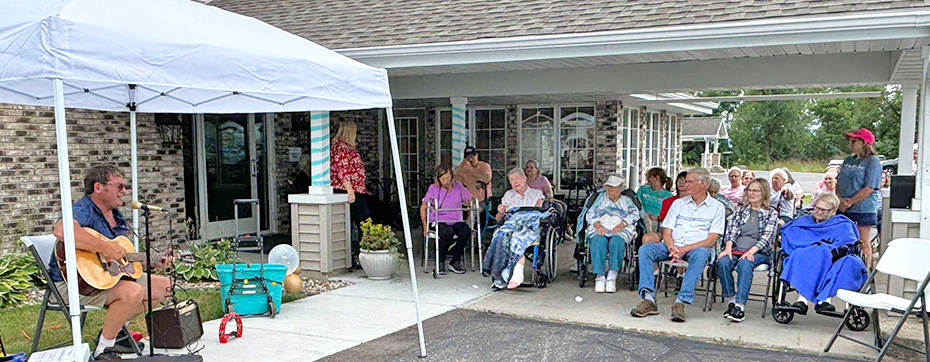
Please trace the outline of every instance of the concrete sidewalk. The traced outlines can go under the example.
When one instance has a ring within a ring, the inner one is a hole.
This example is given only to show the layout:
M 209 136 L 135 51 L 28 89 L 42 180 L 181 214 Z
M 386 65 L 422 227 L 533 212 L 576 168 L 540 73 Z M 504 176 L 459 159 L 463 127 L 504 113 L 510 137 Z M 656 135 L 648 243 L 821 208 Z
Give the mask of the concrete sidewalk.
M 415 325 L 416 316 L 409 276 L 403 275 L 390 280 L 373 281 L 363 277 L 363 272 L 359 270 L 354 274 L 342 275 L 334 279 L 352 281 L 355 285 L 282 305 L 282 310 L 275 318 L 255 317 L 243 319 L 243 337 L 221 345 L 217 337 L 220 320 L 204 322 L 204 335 L 195 348 L 203 348 L 199 353 L 206 362 L 223 362 L 253 359 L 272 359 L 276 361 L 302 361 L 315 360 Z M 491 293 L 488 281 L 475 271 L 461 275 L 451 274 L 435 279 L 417 269 L 422 316 L 424 320 L 450 311 Z M 186 353 L 183 349 L 161 352 Z M 399 272 L 408 273 L 405 263 Z

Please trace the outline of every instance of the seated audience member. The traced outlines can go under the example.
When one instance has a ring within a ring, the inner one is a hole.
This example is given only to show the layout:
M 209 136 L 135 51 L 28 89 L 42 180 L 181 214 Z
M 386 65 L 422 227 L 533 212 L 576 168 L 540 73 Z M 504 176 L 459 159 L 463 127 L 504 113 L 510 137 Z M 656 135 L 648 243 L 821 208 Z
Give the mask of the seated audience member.
M 743 172 L 742 177 L 742 184 L 743 186 L 747 186 L 755 177 L 754 173 L 751 170 L 747 170 Z
M 728 177 L 729 185 L 725 186 L 720 189 L 720 194 L 724 195 L 733 205 L 741 204 L 744 190 L 746 186 L 741 183 L 742 170 L 737 167 L 733 167 L 728 170 Z
M 645 223 L 647 232 L 658 232 L 658 216 L 661 210 L 662 202 L 667 198 L 673 196 L 670 190 L 672 185 L 672 181 L 666 174 L 664 168 L 656 167 L 648 170 L 646 174 L 647 183 L 639 187 L 636 192 L 638 198 L 642 206 L 645 217 Z
M 791 188 L 786 184 L 788 177 L 784 170 L 776 168 L 771 173 L 771 184 L 772 188 L 770 192 L 770 203 L 779 212 L 779 217 L 784 224 L 794 218 L 795 212 L 795 198 Z
M 588 243 L 595 280 L 595 293 L 601 293 L 605 292 L 612 293 L 616 292 L 616 280 L 623 258 L 626 244 L 632 241 L 635 233 L 635 224 L 640 218 L 638 209 L 630 198 L 620 193 L 626 188 L 625 181 L 618 175 L 609 175 L 604 184 L 604 189 L 598 195 L 593 203 L 585 212 L 583 216 L 587 222 L 586 237 Z M 605 261 L 609 263 L 609 271 L 606 270 Z
M 503 220 L 510 210 L 521 207 L 541 207 L 545 198 L 541 191 L 527 187 L 525 172 L 518 167 L 508 172 L 508 179 L 512 188 L 505 193 L 498 208 L 497 220 Z M 502 270 L 507 269 L 511 271 L 508 284 L 506 285 L 507 289 L 513 289 L 522 284 L 524 276 L 523 272 L 525 257 L 519 252 L 519 258 L 512 267 L 502 260 L 508 256 L 493 252 L 496 248 L 493 241 L 485 258 L 483 269 L 489 271 L 494 281 L 493 288 L 502 289 L 505 277 L 497 278 Z M 538 235 L 533 239 L 522 238 L 518 240 L 510 239 L 511 246 L 509 250 L 524 250 L 538 240 Z M 496 230 L 494 240 L 498 240 L 498 235 L 506 225 L 506 223 Z M 538 220 L 535 221 L 538 228 Z
M 737 322 L 744 320 L 744 313 L 752 282 L 754 268 L 770 262 L 772 244 L 775 239 L 778 222 L 778 216 L 774 209 L 770 207 L 768 182 L 763 179 L 754 179 L 745 189 L 743 202 L 737 208 L 726 229 L 723 251 L 717 256 L 716 266 L 721 287 L 721 296 L 728 299 L 728 306 L 723 316 Z M 733 270 L 737 271 L 737 284 L 734 290 Z
M 831 165 L 826 168 L 824 173 L 825 175 L 830 172 L 832 171 L 835 175 L 838 175 L 839 171 L 839 166 L 835 165 Z M 821 190 L 825 187 L 825 181 L 826 180 L 822 179 L 815 184 L 814 193 L 815 194 Z
M 807 313 L 809 301 L 814 301 L 817 312 L 832 312 L 836 309 L 831 303 L 832 298 L 839 289 L 859 290 L 868 278 L 868 271 L 860 257 L 849 253 L 849 246 L 854 246 L 859 239 L 858 231 L 855 224 L 844 215 L 835 215 L 841 201 L 834 193 L 822 193 L 812 203 L 814 207 L 812 214 L 794 220 L 782 228 L 782 248 L 789 256 L 785 259 L 781 279 L 791 284 L 799 292 L 798 301 L 792 305 L 803 315 Z
M 710 248 L 715 246 L 718 238 L 724 231 L 725 208 L 706 192 L 711 177 L 708 171 L 702 168 L 695 168 L 688 172 L 682 188 L 690 191 L 690 196 L 678 199 L 672 205 L 662 225 L 662 242 L 643 245 L 639 251 L 639 293 L 643 300 L 630 312 L 634 317 L 642 317 L 658 314 L 655 298 L 655 285 L 654 264 L 661 261 L 670 260 L 676 263 L 687 261 L 688 265 L 684 275 L 681 287 L 675 302 L 671 305 L 671 320 L 677 322 L 685 322 L 685 304 L 691 304 L 694 297 L 695 286 L 702 274 L 706 265 L 714 254 Z
M 538 162 L 534 160 L 530 160 L 525 163 L 524 169 L 527 179 L 527 186 L 540 191 L 545 195 L 547 199 L 552 199 L 553 197 L 552 185 L 550 181 L 546 176 L 541 174 L 538 166 Z
M 463 211 L 430 211 L 430 221 L 439 223 L 439 273 L 444 275 L 446 271 L 445 261 L 447 252 L 451 248 L 452 259 L 448 268 L 454 273 L 459 274 L 465 273 L 465 269 L 461 263 L 464 254 L 464 250 L 470 240 L 471 232 L 470 226 L 464 222 Z M 427 235 L 432 226 L 427 223 L 427 210 L 431 201 L 437 202 L 439 209 L 467 208 L 469 203 L 473 196 L 460 182 L 455 181 L 451 170 L 448 166 L 442 165 L 437 168 L 435 182 L 430 185 L 421 203 L 420 210 L 421 225 L 423 225 L 423 236 Z M 453 237 L 457 237 L 456 243 L 452 245 Z
M 732 214 L 734 210 L 734 206 L 727 197 L 719 193 L 720 188 L 721 186 L 718 180 L 711 178 L 708 188 L 708 193 L 725 207 L 726 217 L 728 217 Z
M 816 199 L 816 198 L 823 193 L 831 193 L 835 194 L 836 192 L 837 171 L 828 169 L 824 174 L 821 183 L 822 187 L 816 190 L 811 200 Z
M 661 223 L 665 218 L 673 202 L 678 199 L 689 195 L 688 190 L 682 188 L 687 172 L 682 170 L 676 177 L 675 186 L 676 194 L 668 197 L 663 200 L 661 206 L 657 219 L 658 223 Z M 643 236 L 642 241 L 643 244 L 655 243 L 660 242 L 662 238 L 661 233 L 661 228 L 656 232 L 648 232 Z
M 802 205 L 804 193 L 800 185 L 793 177 L 789 169 L 785 168 L 780 168 L 787 174 L 786 185 L 791 191 L 794 196 L 795 210 L 800 209 Z

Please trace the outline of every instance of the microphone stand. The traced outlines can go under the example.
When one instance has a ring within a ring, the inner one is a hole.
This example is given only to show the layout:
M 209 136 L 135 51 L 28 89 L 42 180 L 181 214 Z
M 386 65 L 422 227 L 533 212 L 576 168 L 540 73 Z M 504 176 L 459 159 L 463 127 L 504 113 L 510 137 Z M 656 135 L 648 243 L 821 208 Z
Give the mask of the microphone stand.
M 152 301 L 151 266 L 151 253 L 150 230 L 149 220 L 150 218 L 150 212 L 148 208 L 142 208 L 143 212 L 145 228 L 146 261 L 147 301 L 146 325 L 149 338 L 149 357 L 154 356 L 154 344 L 153 342 L 154 336 L 152 332 Z

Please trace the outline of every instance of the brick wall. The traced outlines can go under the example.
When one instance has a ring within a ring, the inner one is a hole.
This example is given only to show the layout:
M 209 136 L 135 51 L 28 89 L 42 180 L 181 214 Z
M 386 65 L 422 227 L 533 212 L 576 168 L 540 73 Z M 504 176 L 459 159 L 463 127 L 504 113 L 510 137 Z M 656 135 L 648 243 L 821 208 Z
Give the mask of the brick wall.
M 23 234 L 50 234 L 61 214 L 54 114 L 51 108 L 0 104 L 0 237 L 0 253 L 20 246 L 18 239 Z M 127 182 L 131 184 L 129 114 L 125 113 L 104 112 L 74 109 L 67 112 L 72 190 L 74 200 L 83 197 L 83 174 L 88 167 L 100 163 L 114 164 L 124 172 Z M 140 201 L 169 208 L 176 216 L 173 221 L 174 239 L 183 241 L 185 230 L 183 159 L 179 145 L 162 146 L 152 114 L 139 114 L 137 118 Z M 152 232 L 156 245 L 163 245 L 167 241 L 168 222 L 164 216 L 156 215 L 152 220 Z M 126 205 L 119 210 L 129 219 L 132 213 L 128 206 L 132 192 L 127 190 Z
M 617 162 L 619 150 L 617 142 L 620 123 L 618 118 L 620 114 L 621 107 L 619 101 L 599 101 L 595 109 L 597 121 L 595 163 L 595 182 L 599 184 L 605 180 L 607 175 L 618 172 Z

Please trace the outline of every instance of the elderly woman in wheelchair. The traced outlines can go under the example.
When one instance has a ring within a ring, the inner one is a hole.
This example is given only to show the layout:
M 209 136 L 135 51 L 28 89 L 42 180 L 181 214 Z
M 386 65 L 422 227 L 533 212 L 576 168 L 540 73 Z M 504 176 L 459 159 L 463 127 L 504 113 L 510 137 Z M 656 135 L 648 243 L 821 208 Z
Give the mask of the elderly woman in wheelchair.
M 524 254 L 527 248 L 539 241 L 540 221 L 550 216 L 549 212 L 541 211 L 516 213 L 524 208 L 541 208 L 546 197 L 541 191 L 528 187 L 526 175 L 522 169 L 516 168 L 508 172 L 508 180 L 513 188 L 505 193 L 501 200 L 496 218 L 502 222 L 495 232 L 490 246 L 482 264 L 482 271 L 491 276 L 493 281 L 492 288 L 497 289 L 514 289 L 522 284 L 524 277 L 523 269 L 526 261 Z
M 750 182 L 745 188 L 742 201 L 735 211 L 727 226 L 724 238 L 724 247 L 717 257 L 716 266 L 723 297 L 728 299 L 728 306 L 723 316 L 739 323 L 745 319 L 745 305 L 748 300 L 752 283 L 754 269 L 760 265 L 769 263 L 771 248 L 775 240 L 778 222 L 778 212 L 769 205 L 769 192 L 768 182 L 764 179 L 758 178 Z M 737 281 L 735 290 L 732 272 L 737 271 Z
M 831 303 L 832 298 L 839 289 L 859 290 L 868 278 L 868 271 L 860 255 L 858 230 L 854 222 L 842 215 L 836 215 L 840 201 L 834 193 L 822 193 L 813 202 L 814 208 L 812 214 L 792 220 L 781 229 L 781 248 L 780 257 L 783 266 L 777 269 L 781 283 L 776 285 L 774 316 L 779 323 L 789 323 L 795 313 L 805 315 L 808 311 L 808 303 L 814 302 L 816 313 L 842 318 L 844 314 L 837 311 Z M 789 305 L 784 300 L 788 288 L 786 283 L 798 291 L 799 297 L 794 304 Z M 867 313 L 856 311 L 857 320 L 861 321 L 858 326 L 849 326 L 855 330 L 862 330 L 869 324 Z
M 595 285 L 594 292 L 599 293 L 616 293 L 616 280 L 623 260 L 626 244 L 631 243 L 635 235 L 635 224 L 640 218 L 640 211 L 629 197 L 620 194 L 625 187 L 623 178 L 618 175 L 610 175 L 604 183 L 604 191 L 599 193 L 590 207 L 585 210 L 583 217 L 587 225 L 584 236 L 591 258 L 592 268 L 595 275 Z

